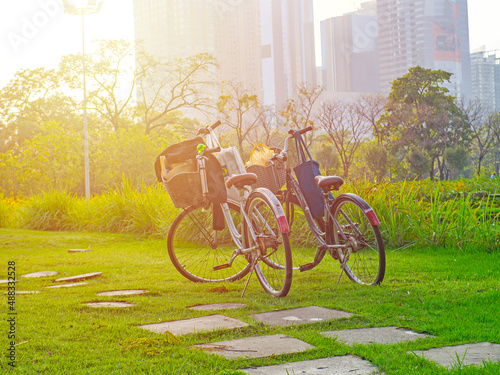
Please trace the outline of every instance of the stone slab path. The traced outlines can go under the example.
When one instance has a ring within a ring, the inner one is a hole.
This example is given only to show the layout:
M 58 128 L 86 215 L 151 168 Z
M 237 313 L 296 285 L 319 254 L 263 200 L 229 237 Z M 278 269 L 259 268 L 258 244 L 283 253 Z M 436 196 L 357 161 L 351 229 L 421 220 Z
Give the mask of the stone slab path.
M 56 275 L 59 273 L 56 271 L 39 271 L 41 272 L 36 272 L 23 275 L 21 276 L 27 278 L 32 278 L 47 277 Z
M 439 348 L 435 348 L 423 351 L 412 351 L 417 355 L 422 356 L 443 366 L 451 369 L 454 366 L 458 366 L 459 362 L 466 366 L 473 365 L 482 365 L 483 361 L 500 362 L 500 345 L 495 343 L 483 342 L 481 343 L 474 343 L 455 346 L 451 346 Z
M 195 346 L 214 354 L 221 355 L 229 359 L 238 358 L 254 358 L 300 352 L 313 348 L 313 346 L 300 340 L 283 335 L 279 335 L 262 336 L 225 341 L 196 345 Z
M 95 302 L 83 303 L 91 307 L 103 307 L 110 308 L 108 307 L 125 308 L 134 306 L 134 304 L 125 302 L 114 302 L 102 301 L 98 301 L 100 302 Z
M 338 338 L 338 340 L 351 345 L 356 344 L 369 344 L 373 343 L 382 344 L 392 344 L 404 341 L 412 341 L 421 338 L 432 337 L 427 335 L 416 333 L 407 329 L 394 327 L 376 327 L 370 328 L 353 329 L 322 332 L 321 334 L 328 337 Z
M 59 285 L 47 286 L 44 288 L 66 288 L 80 286 L 89 284 L 86 282 L 78 282 L 78 283 L 61 284 Z
M 246 306 L 246 304 L 244 303 L 218 303 L 216 304 L 208 304 L 192 306 L 188 307 L 188 309 L 200 311 L 222 310 L 225 309 L 235 309 L 240 308 Z
M 231 359 L 238 358 L 257 358 L 305 351 L 314 347 L 306 342 L 280 334 L 194 345 L 194 347 Z M 255 368 L 242 369 L 245 373 L 258 375 L 291 374 L 315 375 L 338 374 L 370 374 L 378 370 L 375 366 L 367 361 L 350 355 L 295 362 L 285 364 Z M 483 361 L 500 362 L 500 345 L 491 343 L 477 343 L 412 352 L 444 366 L 452 367 L 457 365 L 457 355 L 463 365 L 482 365 Z M 376 327 L 322 332 L 325 337 L 331 337 L 350 345 L 357 344 L 368 345 L 373 343 L 382 344 L 392 344 L 420 339 L 430 338 L 434 336 L 414 332 L 406 328 L 396 327 Z M 181 335 L 203 331 L 239 328 L 249 326 L 245 322 L 222 315 L 211 315 L 197 318 L 141 325 L 140 328 L 163 334 L 167 331 L 175 335 Z M 332 319 L 349 318 L 352 314 L 342 311 L 315 306 L 253 314 L 254 319 L 268 325 L 283 326 L 319 322 Z M 242 303 L 223 303 L 192 306 L 187 308 L 204 311 L 239 308 L 246 305 Z
M 149 324 L 138 326 L 141 328 L 157 333 L 164 333 L 167 331 L 175 335 L 181 335 L 205 331 L 211 331 L 221 329 L 230 329 L 246 327 L 248 324 L 242 321 L 221 315 L 211 315 L 202 317 L 183 320 Z
M 138 295 L 143 294 L 147 292 L 147 290 L 140 289 L 142 290 L 122 290 L 108 291 L 96 293 L 96 295 L 103 296 L 115 296 L 134 295 Z
M 243 372 L 253 375 L 284 375 L 288 374 L 331 375 L 339 375 L 348 374 L 359 375 L 372 374 L 379 369 L 367 361 L 355 356 L 347 355 L 342 356 L 303 361 L 277 365 L 246 369 L 242 369 Z
M 72 282 L 76 281 L 85 280 L 91 279 L 102 275 L 102 272 L 93 272 L 95 273 L 90 273 L 79 275 L 63 278 L 57 279 L 53 281 L 57 282 Z
M 269 325 L 278 326 L 286 326 L 296 324 L 316 323 L 317 322 L 328 320 L 344 318 L 348 318 L 352 316 L 352 314 L 342 311 L 315 306 L 306 307 L 284 310 L 256 314 L 252 315 L 255 319 Z

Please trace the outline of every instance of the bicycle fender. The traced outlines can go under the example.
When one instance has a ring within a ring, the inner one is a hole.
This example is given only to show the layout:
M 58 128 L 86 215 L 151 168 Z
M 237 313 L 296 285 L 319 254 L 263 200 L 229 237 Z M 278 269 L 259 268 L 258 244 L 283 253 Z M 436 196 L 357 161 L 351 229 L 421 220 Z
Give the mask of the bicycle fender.
M 340 195 L 335 199 L 341 198 L 339 197 L 343 196 L 347 196 L 350 199 L 357 202 L 360 206 L 368 218 L 371 224 L 375 226 L 381 225 L 380 224 L 380 222 L 374 210 L 373 209 L 365 200 L 358 196 L 354 194 L 350 193 L 344 193 Z
M 290 228 L 287 221 L 286 216 L 280 202 L 276 197 L 269 189 L 260 187 L 262 188 L 257 188 L 252 191 L 249 196 L 248 199 L 256 192 L 258 192 L 266 196 L 271 203 L 271 207 L 273 211 L 277 218 L 279 227 L 281 233 L 290 233 Z

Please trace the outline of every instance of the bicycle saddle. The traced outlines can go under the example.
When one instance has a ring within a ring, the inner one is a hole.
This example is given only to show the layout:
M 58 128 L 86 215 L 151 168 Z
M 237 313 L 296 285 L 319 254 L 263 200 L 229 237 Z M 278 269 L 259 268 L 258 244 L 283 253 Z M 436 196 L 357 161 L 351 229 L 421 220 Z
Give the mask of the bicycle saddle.
M 335 190 L 339 190 L 340 187 L 344 182 L 342 178 L 337 176 L 316 176 L 314 180 L 317 186 L 324 191 L 328 191 L 331 189 Z
M 252 173 L 244 173 L 240 174 L 234 175 L 227 180 L 226 183 L 227 188 L 229 189 L 233 186 L 234 186 L 238 189 L 242 189 L 243 187 L 247 185 L 251 185 L 256 183 L 258 179 L 256 174 Z

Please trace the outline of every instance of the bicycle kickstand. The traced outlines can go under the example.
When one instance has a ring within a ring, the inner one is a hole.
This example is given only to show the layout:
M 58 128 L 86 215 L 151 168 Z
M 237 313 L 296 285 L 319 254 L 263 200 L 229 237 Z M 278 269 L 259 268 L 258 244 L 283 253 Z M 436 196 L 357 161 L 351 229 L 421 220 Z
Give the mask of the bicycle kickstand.
M 253 270 L 254 272 L 255 264 L 257 263 L 257 259 L 252 259 L 251 267 L 248 279 L 247 280 L 244 288 L 241 295 L 241 297 L 242 299 L 245 293 L 250 280 L 252 276 Z
M 341 272 L 338 278 L 336 286 L 337 285 L 338 287 L 341 278 L 343 274 L 345 265 L 345 262 L 343 253 L 340 251 L 339 250 L 339 255 L 341 267 Z
M 338 287 L 341 278 L 343 274 L 344 270 L 343 266 L 341 269 L 341 272 L 338 278 L 336 286 L 337 285 Z

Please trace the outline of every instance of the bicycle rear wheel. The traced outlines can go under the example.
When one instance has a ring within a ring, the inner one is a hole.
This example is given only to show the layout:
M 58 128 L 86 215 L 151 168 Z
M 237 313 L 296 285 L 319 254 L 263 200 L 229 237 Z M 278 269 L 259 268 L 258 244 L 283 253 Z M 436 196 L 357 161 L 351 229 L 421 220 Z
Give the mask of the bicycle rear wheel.
M 269 294 L 276 297 L 283 297 L 288 294 L 292 280 L 292 258 L 288 233 L 283 233 L 280 228 L 280 223 L 273 207 L 280 204 L 275 197 L 276 202 L 272 202 L 268 195 L 258 190 L 251 193 L 248 199 L 245 209 L 252 227 L 257 237 L 257 244 L 253 244 L 250 234 L 246 233 L 246 242 L 253 246 L 259 246 L 261 254 L 255 265 L 255 271 L 259 281 L 264 290 Z M 285 220 L 284 213 L 280 220 Z M 248 260 L 252 263 L 252 258 Z
M 174 221 L 169 231 L 167 243 L 169 256 L 176 269 L 186 278 L 195 282 L 206 282 L 235 281 L 245 276 L 250 271 L 250 266 L 245 258 L 241 256 L 236 257 L 231 267 L 214 270 L 213 267 L 227 264 L 236 246 L 227 227 L 220 231 L 212 230 L 213 210 L 211 203 L 208 207 L 202 206 L 192 206 L 180 213 Z M 236 227 L 240 229 L 239 206 L 228 203 Z
M 386 262 L 384 245 L 382 239 L 379 228 L 375 221 L 376 218 L 372 208 L 362 199 L 352 194 L 341 194 L 335 200 L 331 208 L 332 215 L 338 224 L 337 229 L 331 220 L 329 220 L 329 229 L 333 232 L 335 244 L 347 244 L 343 251 L 345 257 L 348 257 L 344 270 L 351 281 L 362 284 L 380 284 L 384 278 Z M 336 257 L 335 252 L 331 251 L 332 256 Z

